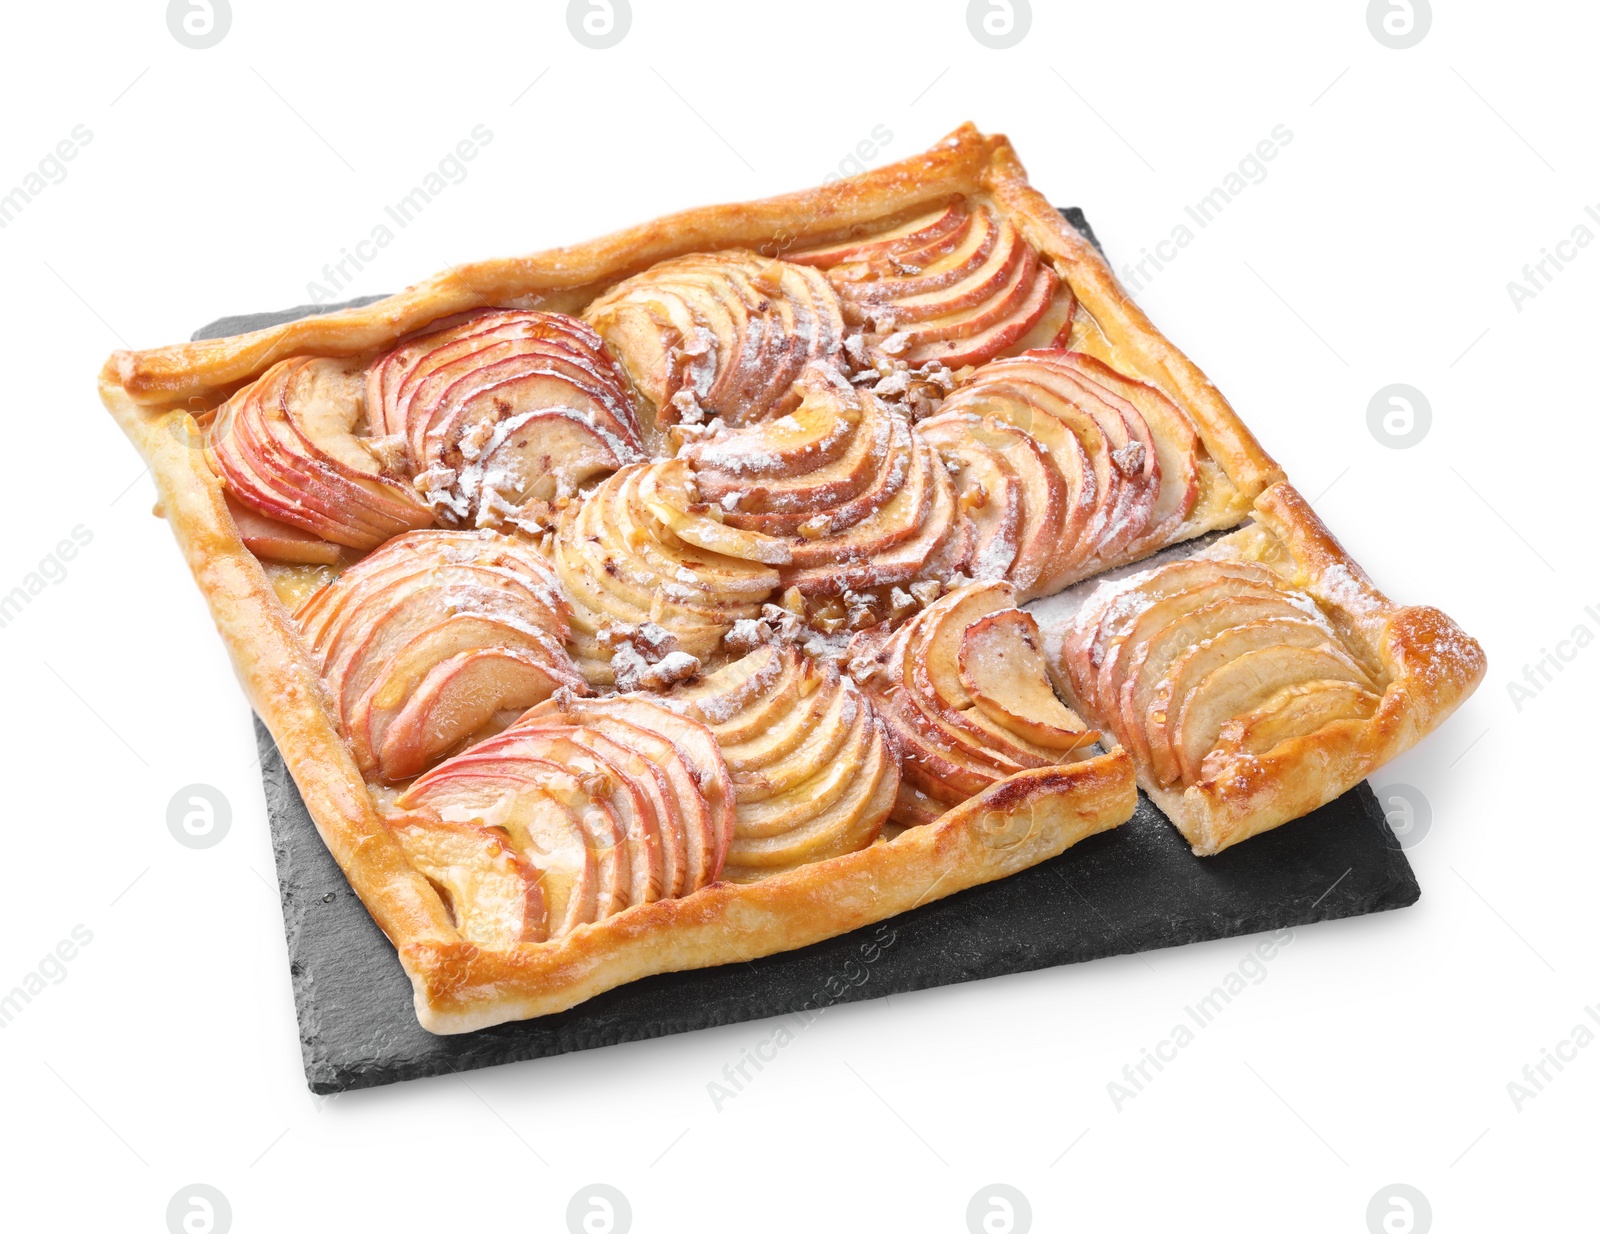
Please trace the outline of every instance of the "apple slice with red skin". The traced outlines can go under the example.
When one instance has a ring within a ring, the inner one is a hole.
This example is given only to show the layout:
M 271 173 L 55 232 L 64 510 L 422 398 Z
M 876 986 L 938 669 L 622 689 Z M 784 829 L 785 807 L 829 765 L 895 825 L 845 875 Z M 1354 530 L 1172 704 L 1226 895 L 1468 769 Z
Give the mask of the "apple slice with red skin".
M 951 289 L 981 270 L 1004 239 L 1003 229 L 988 210 L 972 211 L 968 225 L 962 229 L 954 244 L 922 266 L 915 274 L 903 274 L 882 266 L 866 270 L 851 267 L 830 271 L 830 278 L 844 301 L 847 319 L 856 322 L 880 319 L 898 320 L 898 302 Z M 951 307 L 958 307 L 959 290 L 950 293 Z
M 246 548 L 263 560 L 294 564 L 338 564 L 342 555 L 340 546 L 298 527 L 270 519 L 236 500 L 225 490 L 224 496 L 229 513 Z
M 1307 736 L 1335 722 L 1369 719 L 1381 704 L 1382 697 L 1356 683 L 1340 680 L 1314 680 L 1287 686 L 1264 703 L 1245 714 L 1229 719 L 1218 732 L 1216 744 L 1201 763 L 1200 778 L 1206 781 L 1223 772 L 1226 766 L 1241 755 L 1263 757 L 1284 742 Z
M 634 695 L 612 695 L 601 699 L 583 700 L 557 696 L 533 709 L 524 719 L 532 725 L 555 713 L 607 733 L 666 771 L 686 824 L 689 890 L 717 881 L 734 828 L 734 789 L 721 753 L 710 731 L 696 721 L 677 714 L 655 701 Z M 638 735 L 624 735 L 606 727 L 612 720 L 639 730 Z M 689 796 L 699 797 L 701 809 L 693 809 Z M 705 820 L 700 834 L 691 828 Z M 508 733 L 520 731 L 521 720 Z
M 360 386 L 346 362 L 299 357 L 279 362 L 222 406 L 205 435 L 207 461 L 236 501 L 275 522 L 288 524 L 347 547 L 369 550 L 394 535 L 432 523 L 432 515 L 408 488 L 385 474 L 357 433 L 365 421 Z
M 502 710 L 518 712 L 561 686 L 582 689 L 582 681 L 565 653 L 568 607 L 555 588 L 554 578 L 532 550 L 486 533 L 419 532 L 396 540 L 355 565 L 303 603 L 294 616 L 316 661 L 359 766 L 393 781 L 423 770 L 427 763 L 488 726 Z
M 415 775 L 475 735 L 489 731 L 499 715 L 502 728 L 523 711 L 564 687 L 584 684 L 574 671 L 558 676 L 547 660 L 522 650 L 499 646 L 468 650 L 434 664 L 380 732 L 377 763 L 378 776 L 391 784 Z
M 518 732 L 541 733 L 571 742 L 589 752 L 600 763 L 609 780 L 606 798 L 618 820 L 629 851 L 627 906 L 653 902 L 669 892 L 678 879 L 678 855 L 683 849 L 681 838 L 669 834 L 677 826 L 670 788 L 662 769 L 596 726 L 572 723 L 566 716 L 555 713 L 518 722 Z
M 1093 501 L 1092 479 L 1087 489 L 1070 490 L 1056 461 L 1030 432 L 1004 414 L 982 415 L 957 408 L 946 410 L 918 425 L 925 437 L 930 429 L 937 437 L 965 435 L 1001 458 L 1017 477 L 1019 488 L 1019 521 L 1016 551 L 1007 573 L 1022 595 L 1028 596 L 1050 562 L 1070 536 L 1069 523 L 1079 524 L 1086 515 L 1081 504 L 1085 493 Z M 1074 474 L 1081 480 L 1082 472 L 1075 469 Z
M 562 315 L 520 310 L 492 309 L 464 314 L 434 322 L 423 331 L 408 338 L 369 367 L 367 378 L 368 406 L 373 409 L 374 424 L 387 434 L 405 434 L 410 417 L 410 403 L 419 386 L 432 372 L 464 356 L 482 352 L 502 342 L 517 345 L 546 342 L 588 359 L 617 386 L 623 384 L 620 368 L 584 323 Z
M 364 691 L 383 675 L 390 658 L 427 629 L 438 626 L 463 608 L 510 625 L 539 629 L 529 619 L 533 608 L 513 579 L 484 577 L 490 572 L 461 567 L 439 567 L 427 573 L 378 590 L 363 597 L 376 611 L 354 613 L 356 619 L 343 636 L 327 648 L 323 674 L 343 716 L 351 716 Z M 552 653 L 559 649 L 560 641 L 542 630 Z
M 977 707 L 990 719 L 1040 747 L 1067 752 L 1088 748 L 1099 740 L 1099 733 L 1088 730 L 1080 718 L 1061 704 L 1049 683 L 1041 649 L 1042 639 L 1032 614 L 1009 608 L 980 619 L 963 631 L 959 657 L 960 681 Z
M 773 535 L 794 536 L 809 518 L 855 500 L 880 483 L 889 458 L 892 436 L 889 412 L 846 391 L 816 389 L 803 377 L 797 387 L 805 393 L 801 406 L 788 416 L 688 447 L 681 454 L 693 468 L 701 500 L 720 506 L 727 524 Z
M 990 418 L 1002 418 L 1041 442 L 1051 465 L 1060 473 L 1068 496 L 1064 508 L 1064 525 L 1035 582 L 1022 588 L 1025 599 L 1052 593 L 1083 568 L 1113 528 L 1118 511 L 1124 507 L 1126 482 L 1111 460 L 1116 445 L 1107 430 L 1124 431 L 1121 416 L 1096 415 L 1072 401 L 1054 386 L 1053 374 L 1034 361 L 1011 358 L 988 364 L 942 406 L 986 412 Z
M 959 468 L 954 477 L 958 507 L 974 536 L 968 573 L 975 579 L 1002 579 L 1008 576 L 1018 555 L 1024 498 L 1020 478 L 1001 450 L 971 435 L 968 418 L 959 414 L 934 417 L 918 425 L 916 431 L 939 450 L 941 457 Z
M 882 231 L 787 255 L 788 261 L 825 269 L 847 263 L 869 261 L 893 255 L 918 252 L 967 224 L 971 218 L 963 201 L 955 199 L 931 211 L 917 214 L 908 221 Z
M 1364 672 L 1341 651 L 1328 644 L 1312 647 L 1273 644 L 1254 648 L 1212 669 L 1187 693 L 1172 731 L 1172 745 L 1185 785 L 1198 781 L 1205 756 L 1214 748 L 1225 724 L 1235 717 L 1246 714 L 1265 703 L 1286 686 L 1321 680 L 1344 680 L 1364 687 L 1368 682 Z
M 793 537 L 826 518 L 825 535 L 831 535 L 882 506 L 903 481 L 903 453 L 910 435 L 901 419 L 845 382 L 838 373 L 814 365 L 794 384 L 803 401 L 792 415 L 689 446 L 683 454 L 693 469 L 702 500 L 719 504 L 729 525 L 774 535 Z M 804 448 L 821 435 L 826 424 L 827 453 Z M 833 445 L 842 432 L 843 449 Z
M 440 460 L 456 466 L 464 455 L 462 441 L 482 420 L 498 421 L 528 412 L 554 407 L 572 408 L 612 440 L 613 448 L 637 462 L 642 452 L 630 409 L 619 390 L 606 388 L 594 379 L 593 369 L 557 349 L 513 350 L 507 345 L 509 353 L 492 360 L 480 355 L 466 357 L 433 376 L 411 406 L 412 421 L 407 427 L 415 461 L 421 466 Z
M 718 842 L 717 823 L 700 787 L 694 770 L 665 737 L 654 731 L 597 711 L 584 717 L 585 725 L 612 738 L 619 744 L 639 754 L 653 770 L 656 788 L 659 793 L 658 815 L 661 825 L 663 860 L 663 886 L 670 895 L 683 896 L 713 881 Z
M 460 469 L 457 486 L 482 508 L 491 487 L 503 508 L 539 514 L 541 524 L 550 522 L 549 503 L 556 499 L 571 497 L 597 479 L 642 458 L 642 452 L 591 424 L 580 412 L 563 406 L 523 412 L 499 422 L 480 456 Z
M 671 459 L 652 465 L 641 474 L 638 491 L 645 508 L 677 537 L 695 547 L 726 556 L 773 565 L 787 564 L 792 558 L 791 548 L 779 538 L 726 525 L 720 516 L 721 510 L 690 498 L 687 491 L 691 478 L 687 463 L 681 459 Z
M 905 679 L 920 710 L 941 727 L 970 758 L 991 763 L 1005 774 L 1049 764 L 1060 758 L 1056 750 L 1039 748 L 1012 727 L 995 721 L 980 708 L 965 686 L 959 667 L 960 652 L 965 633 L 981 618 L 1014 609 L 1014 589 L 1007 583 L 976 583 L 948 594 L 916 618 L 917 631 L 907 644 Z
M 567 709 L 571 699 L 557 696 L 535 707 L 517 721 L 514 727 L 599 734 L 638 759 L 629 765 L 636 784 L 653 805 L 659 834 L 662 896 L 674 897 L 688 894 L 707 882 L 715 853 L 715 824 L 691 766 L 661 735 L 617 718 L 603 706 L 590 707 L 581 715 Z
M 1134 557 L 1169 541 L 1188 517 L 1198 499 L 1201 444 L 1193 424 L 1166 395 L 1153 386 L 1124 376 L 1093 356 L 1067 350 L 1062 359 L 1091 380 L 1120 396 L 1133 406 L 1149 428 L 1155 448 L 1160 476 L 1160 491 L 1148 515 L 1148 529 L 1144 537 L 1127 545 L 1124 552 Z
M 485 531 L 451 531 L 439 530 L 414 533 L 398 537 L 343 571 L 335 580 L 307 598 L 293 614 L 309 647 L 320 652 L 332 628 L 347 617 L 353 602 L 384 580 L 425 570 L 444 558 L 521 578 L 537 603 L 537 623 L 553 633 L 559 631 L 569 612 L 550 568 L 539 554 L 525 543 Z
M 623 371 L 590 327 L 578 319 L 559 314 L 520 310 L 490 310 L 443 326 L 405 342 L 368 368 L 367 398 L 376 422 L 387 434 L 404 434 L 421 449 L 420 435 L 435 415 L 435 399 L 456 379 L 500 360 L 517 355 L 542 357 L 572 378 L 593 403 L 598 422 L 613 433 L 638 444 L 638 420 Z
M 397 601 L 414 593 L 449 588 L 478 593 L 480 612 L 487 603 L 521 630 L 539 630 L 558 642 L 565 636 L 570 609 L 547 568 L 534 557 L 497 554 L 490 545 L 484 553 L 471 546 L 438 545 L 435 555 L 419 556 L 395 541 L 345 571 L 321 591 L 308 598 L 296 615 L 307 643 L 326 666 L 335 659 L 338 646 L 350 647 L 370 633 L 375 623 L 387 618 Z
M 1153 696 L 1145 714 L 1145 728 L 1153 771 L 1159 783 L 1170 784 L 1185 774 L 1176 727 L 1191 692 L 1197 688 L 1201 680 L 1217 668 L 1264 648 L 1324 650 L 1347 663 L 1351 680 L 1365 682 L 1365 674 L 1329 641 L 1329 632 L 1323 624 L 1307 619 L 1270 618 L 1232 627 L 1195 646 L 1178 658 Z M 1329 679 L 1344 676 L 1341 672 L 1329 670 L 1318 675 Z M 1206 751 L 1202 750 L 1195 759 L 1194 771 Z M 1271 664 L 1270 658 L 1263 661 L 1251 660 L 1250 664 Z M 1269 696 L 1264 694 L 1252 707 Z
M 1099 646 L 1101 660 L 1089 688 L 1091 706 L 1103 713 L 1114 713 L 1118 707 L 1124 681 L 1131 670 L 1147 661 L 1152 641 L 1160 637 L 1170 645 L 1181 648 L 1185 621 L 1217 600 L 1252 600 L 1259 604 L 1276 605 L 1278 610 L 1260 615 L 1317 617 L 1317 612 L 1307 599 L 1299 603 L 1281 590 L 1234 577 L 1220 576 L 1183 590 L 1155 598 L 1107 630 Z M 1187 637 L 1190 644 L 1212 636 L 1224 628 L 1219 625 L 1204 634 L 1196 632 Z M 1159 655 L 1151 668 L 1164 672 Z M 1234 625 L 1253 618 L 1241 617 Z M 1170 632 L 1169 624 L 1178 623 Z
M 288 500 L 288 518 L 271 509 L 263 511 L 291 522 L 296 514 L 309 522 L 321 519 L 326 538 L 360 541 L 349 546 L 364 549 L 389 536 L 428 525 L 432 518 L 407 485 L 381 473 L 380 465 L 355 432 L 366 421 L 359 387 L 338 361 L 296 358 L 268 370 L 239 405 L 230 435 L 219 417 L 219 456 L 236 448 L 261 485 L 239 490 L 245 501 L 265 491 L 270 500 Z
M 556 764 L 534 760 L 501 759 L 474 763 L 446 762 L 416 781 L 396 800 L 402 810 L 429 809 L 448 820 L 502 829 L 514 847 L 538 869 L 540 889 L 547 907 L 548 937 L 556 939 L 581 924 L 596 920 L 599 867 L 592 829 L 580 821 L 580 811 L 595 810 L 573 774 Z
M 514 770 L 519 763 L 531 763 L 546 781 L 545 765 L 564 769 L 573 779 L 557 783 L 585 830 L 596 862 L 595 920 L 602 920 L 628 907 L 632 880 L 632 850 L 627 841 L 624 819 L 635 804 L 630 796 L 632 785 L 624 785 L 612 767 L 565 733 L 512 727 L 439 766 L 481 770 Z M 424 780 L 440 771 L 436 767 Z M 547 791 L 557 791 L 546 783 Z
M 918 577 L 933 558 L 948 547 L 952 537 L 962 536 L 951 479 L 929 443 L 911 434 L 906 483 L 869 518 L 832 537 L 794 541 L 795 563 L 779 569 L 782 586 L 797 586 L 806 596 L 835 595 L 847 590 L 904 584 Z
M 544 474 L 563 496 L 596 474 L 644 458 L 637 416 L 623 372 L 587 324 L 558 314 L 499 310 L 460 321 L 405 343 L 377 361 L 367 371 L 367 398 L 387 432 L 403 435 L 413 466 L 421 472 L 441 465 L 459 473 L 436 500 L 442 519 L 468 520 L 481 511 L 489 481 L 507 509 L 521 505 Z M 499 517 L 500 508 L 492 506 L 489 517 Z
M 1062 279 L 1058 284 L 1051 302 L 1047 308 L 1013 346 L 1014 353 L 1019 354 L 1032 350 L 1049 349 L 1065 350 L 1069 348 L 1076 318 L 1078 303 L 1069 284 Z
M 863 684 L 900 753 L 903 780 L 947 807 L 983 790 L 1003 774 L 988 763 L 980 765 L 970 761 L 946 732 L 919 709 L 906 679 L 905 654 L 914 620 L 886 640 L 877 639 L 871 632 L 864 632 L 851 642 L 852 664 L 870 660 L 876 669 Z
M 547 939 L 548 925 L 539 871 L 496 830 L 466 822 L 452 823 L 422 815 L 412 815 L 389 822 L 390 828 L 410 860 L 440 894 L 461 936 L 469 942 L 492 950 Z
M 1017 343 L 1051 307 L 1061 280 L 1048 264 L 1039 263 L 1023 298 L 1005 316 L 980 331 L 965 336 L 936 338 L 909 346 L 901 357 L 912 369 L 936 362 L 954 368 L 985 363 Z
M 997 613 L 1015 612 L 1013 587 L 1004 583 L 975 583 L 948 593 L 887 638 L 876 632 L 864 632 L 851 644 L 852 666 L 902 752 L 902 774 L 911 787 L 943 807 L 954 805 L 1016 771 L 1067 761 L 1072 752 L 1043 745 L 986 715 L 961 680 L 959 656 L 966 631 Z M 1042 673 L 1043 659 L 1036 656 L 1035 671 Z M 1048 693 L 1049 687 L 1041 675 L 1038 686 Z
M 996 222 L 985 212 L 975 216 L 975 226 L 968 246 L 934 262 L 915 275 L 901 278 L 883 278 L 856 288 L 858 305 L 885 304 L 896 328 L 910 328 L 917 339 L 931 337 L 923 332 L 928 322 L 962 316 L 975 309 L 1015 281 L 1014 274 L 1031 251 L 1016 229 Z
M 694 773 L 712 817 L 715 849 L 707 881 L 716 881 L 735 830 L 735 795 L 730 776 L 714 737 L 706 727 L 651 700 L 633 695 L 621 695 L 605 700 L 605 709 L 625 721 L 658 734 L 680 752 Z M 578 708 L 598 707 L 598 703 L 576 702 Z
M 1128 545 L 1145 538 L 1160 487 L 1159 460 L 1149 427 L 1132 404 L 1087 379 L 1075 381 L 1063 374 L 1057 378 L 1057 389 L 1094 417 L 1106 435 L 1111 467 L 1118 477 L 1117 500 L 1107 529 L 1094 546 L 1095 561 L 1111 565 L 1122 558 Z
M 916 332 L 920 347 L 938 341 L 957 341 L 975 337 L 1011 323 L 1014 316 L 1035 295 L 1040 268 L 1038 258 L 1019 237 L 1015 246 L 1018 257 L 1000 284 L 987 297 L 957 312 L 928 318 L 917 323 Z
M 490 650 L 508 652 L 534 667 L 550 685 L 541 695 L 517 707 L 517 715 L 563 686 L 584 691 L 581 679 L 556 640 L 542 627 L 503 613 L 498 615 L 473 610 L 453 611 L 448 600 L 439 610 L 444 615 L 388 654 L 373 680 L 347 713 L 347 724 L 359 764 L 370 766 L 372 754 L 383 746 L 385 729 L 431 676 L 429 708 L 480 710 L 470 699 L 491 700 L 509 690 L 512 697 L 530 682 L 510 659 L 504 665 L 511 676 L 498 686 L 484 671 L 494 672 L 490 664 L 479 664 L 465 677 L 452 682 L 452 673 L 438 674 L 435 670 L 447 661 L 455 661 L 458 669 L 468 665 L 456 658 L 471 652 Z M 488 709 L 492 712 L 517 705 L 508 701 Z

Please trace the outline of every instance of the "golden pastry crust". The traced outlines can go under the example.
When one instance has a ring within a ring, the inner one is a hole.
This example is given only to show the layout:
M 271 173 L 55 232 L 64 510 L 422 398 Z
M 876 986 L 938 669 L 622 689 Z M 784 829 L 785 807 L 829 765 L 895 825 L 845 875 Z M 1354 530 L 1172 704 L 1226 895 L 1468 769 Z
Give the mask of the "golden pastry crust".
M 397 948 L 414 985 L 418 1018 L 433 1032 L 459 1032 L 558 1010 L 644 974 L 750 959 L 827 938 L 1042 861 L 1130 816 L 1135 801 L 1133 760 L 1121 749 L 1079 763 L 1020 772 L 930 823 L 869 847 L 745 885 L 717 883 L 685 898 L 639 905 L 549 943 L 485 950 L 463 940 L 443 902 L 382 820 L 333 716 L 316 671 L 263 565 L 246 547 L 201 448 L 196 419 L 280 360 L 293 356 L 365 357 L 453 314 L 491 306 L 577 313 L 611 285 L 658 262 L 692 252 L 748 248 L 776 258 L 956 196 L 987 196 L 1055 266 L 1080 302 L 1071 344 L 1164 391 L 1192 420 L 1217 470 L 1177 539 L 1240 520 L 1256 502 L 1263 524 L 1278 528 L 1295 559 L 1323 572 L 1348 560 L 1285 486 L 1264 492 L 1281 474 L 1218 392 L 1122 293 L 1105 261 L 1031 188 L 1006 138 L 981 134 L 968 124 L 922 155 L 832 185 L 755 202 L 690 210 L 573 247 L 455 267 L 385 300 L 230 338 L 113 354 L 100 374 L 101 399 L 151 466 L 166 516 L 217 624 L 253 706 L 271 730 L 321 834 L 368 910 Z M 1299 769 L 1264 772 L 1203 800 L 1183 801 L 1199 835 L 1242 835 L 1234 818 L 1284 817 L 1319 804 L 1439 721 L 1482 673 L 1481 659 L 1446 672 L 1436 651 L 1460 633 L 1432 610 L 1392 610 L 1373 640 L 1394 666 L 1397 695 L 1350 750 L 1326 753 L 1339 770 L 1313 791 Z
M 933 822 L 854 853 L 808 864 L 753 884 L 716 883 L 684 899 L 664 899 L 628 910 L 597 925 L 582 926 L 555 942 L 494 951 L 432 937 L 400 946 L 401 961 L 414 982 L 418 1020 L 433 1033 L 465 1032 L 505 1021 L 559 1012 L 608 989 L 648 975 L 747 960 L 815 943 L 982 883 L 1005 877 L 1055 856 L 1080 840 L 1126 821 L 1135 804 L 1130 762 L 1121 750 L 1078 763 L 1028 771 L 1009 777 Z
M 1225 757 L 1220 766 L 1208 760 L 1203 777 L 1197 784 L 1161 786 L 1146 765 L 1139 765 L 1139 784 L 1190 842 L 1196 855 L 1207 856 L 1307 813 L 1336 798 L 1440 725 L 1476 687 L 1486 672 L 1486 658 L 1479 644 L 1437 608 L 1395 605 L 1374 586 L 1295 489 L 1286 481 L 1272 485 L 1255 501 L 1254 522 L 1206 547 L 1197 557 L 1265 566 L 1290 586 L 1309 593 L 1362 663 L 1377 670 L 1383 690 L 1372 715 L 1342 719 L 1275 745 L 1266 754 Z

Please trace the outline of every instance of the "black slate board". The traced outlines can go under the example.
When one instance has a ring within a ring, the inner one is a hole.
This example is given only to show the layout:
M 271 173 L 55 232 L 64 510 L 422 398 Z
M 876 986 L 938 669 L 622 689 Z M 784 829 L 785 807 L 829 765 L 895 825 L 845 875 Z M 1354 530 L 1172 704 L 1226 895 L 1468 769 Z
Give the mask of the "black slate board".
M 1409 906 L 1420 889 L 1373 793 L 1365 783 L 1311 815 L 1212 857 L 1199 860 L 1144 794 L 1130 822 L 1079 844 L 1051 861 L 835 939 L 743 964 L 655 976 L 610 991 L 564 1013 L 463 1035 L 435 1036 L 419 1027 L 396 952 L 370 918 L 322 842 L 273 741 L 256 720 L 307 1080 L 316 1093 L 330 1093 L 660 1036 L 994 976 Z
M 1370 788 L 1364 783 L 1307 817 L 1207 859 L 1194 858 L 1182 838 L 1142 793 L 1133 819 L 1039 866 L 811 947 L 743 964 L 645 978 L 560 1014 L 456 1036 L 433 1036 L 419 1026 L 399 960 L 328 853 L 268 731 L 255 719 L 307 1079 L 312 1092 L 326 1094 L 632 1041 L 1035 969 L 1405 907 L 1419 899 L 1419 885 Z M 220 319 L 195 333 L 194 339 L 223 337 L 382 298 Z M 1075 228 L 1101 248 L 1080 209 L 1061 211 Z

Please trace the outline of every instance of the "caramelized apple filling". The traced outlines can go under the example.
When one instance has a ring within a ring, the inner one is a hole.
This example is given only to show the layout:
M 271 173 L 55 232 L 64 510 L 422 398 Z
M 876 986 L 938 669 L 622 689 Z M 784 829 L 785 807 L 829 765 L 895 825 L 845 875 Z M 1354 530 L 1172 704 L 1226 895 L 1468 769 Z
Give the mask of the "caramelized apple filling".
M 368 360 L 286 359 L 226 402 L 207 431 L 206 448 L 245 543 L 277 569 L 344 735 L 411 862 L 437 889 L 462 937 L 483 947 L 552 940 L 636 906 L 689 894 L 720 879 L 747 883 L 860 849 L 938 816 L 1010 776 L 1088 758 L 1101 737 L 1055 694 L 1035 619 L 1016 605 L 1187 536 L 1206 459 L 1193 425 L 1163 393 L 1065 345 L 1076 305 L 1071 291 L 1014 225 L 988 202 L 955 200 L 872 234 L 773 261 L 738 250 L 665 260 L 605 291 L 578 317 L 497 307 L 445 319 Z M 1259 566 L 1191 563 L 1156 570 L 1083 610 L 1060 667 L 1080 710 L 1123 741 L 1156 784 L 1192 783 L 1227 758 L 1252 755 L 1376 706 L 1376 686 L 1310 602 Z

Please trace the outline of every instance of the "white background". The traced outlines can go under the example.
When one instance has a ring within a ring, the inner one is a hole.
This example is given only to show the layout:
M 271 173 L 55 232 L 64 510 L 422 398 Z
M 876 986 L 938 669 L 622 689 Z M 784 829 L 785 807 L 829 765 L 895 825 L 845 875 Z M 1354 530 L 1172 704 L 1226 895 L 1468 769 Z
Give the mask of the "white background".
M 579 46 L 558 3 L 236 3 L 228 37 L 200 52 L 170 36 L 159 0 L 7 9 L 0 194 L 81 123 L 93 140 L 0 234 L 9 444 L 0 593 L 20 584 L 77 524 L 93 539 L 0 635 L 4 677 L 6 884 L 0 991 L 19 981 L 79 923 L 94 939 L 0 1035 L 7 1226 L 33 1230 L 163 1230 L 169 1197 L 194 1181 L 223 1191 L 238 1231 L 372 1228 L 561 1231 L 573 1192 L 598 1179 L 628 1195 L 635 1230 L 962 1230 L 974 1191 L 1004 1181 L 1029 1197 L 1035 1230 L 1364 1231 L 1373 1193 L 1399 1181 L 1424 1192 L 1439 1231 L 1572 1229 L 1589 1224 L 1600 1048 L 1586 1048 L 1518 1111 L 1506 1087 L 1600 1003 L 1595 963 L 1594 647 L 1518 708 L 1507 685 L 1581 623 L 1600 634 L 1594 527 L 1596 245 L 1517 310 L 1506 287 L 1600 203 L 1593 125 L 1594 6 L 1439 5 L 1426 38 L 1407 51 L 1379 45 L 1358 2 L 1036 6 L 1028 37 L 1005 52 L 979 45 L 958 2 L 657 3 L 635 0 L 631 32 L 609 51 Z M 706 1087 L 774 1028 L 760 1022 L 316 1101 L 305 1090 L 249 712 L 134 455 L 95 400 L 94 375 L 112 348 L 174 343 L 214 316 L 305 303 L 312 282 L 479 123 L 493 142 L 346 293 L 390 292 L 448 263 L 571 242 L 682 207 L 815 184 L 881 124 L 894 135 L 873 163 L 913 154 L 967 118 L 1012 136 L 1035 182 L 1059 204 L 1081 204 L 1119 263 L 1158 241 L 1277 124 L 1294 140 L 1138 298 L 1220 387 L 1380 585 L 1399 601 L 1437 603 L 1486 645 L 1489 678 L 1446 727 L 1374 778 L 1417 787 L 1432 805 L 1432 830 L 1411 852 L 1424 898 L 1407 911 L 1301 929 L 1255 984 L 1120 1113 L 1106 1085 L 1242 959 L 1256 939 L 1236 939 L 846 1006 L 824 1015 L 719 1112 Z M 180 847 L 164 821 L 169 798 L 193 781 L 216 785 L 233 804 L 231 833 L 206 852 Z M 1368 432 L 1368 399 L 1392 381 L 1424 391 L 1434 422 L 1420 445 L 1395 451 Z

